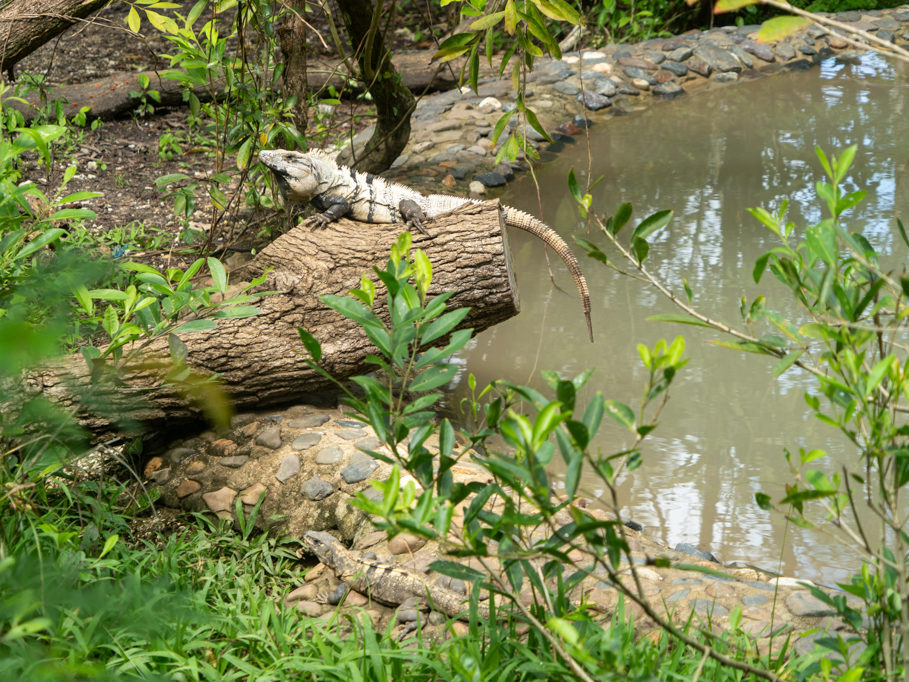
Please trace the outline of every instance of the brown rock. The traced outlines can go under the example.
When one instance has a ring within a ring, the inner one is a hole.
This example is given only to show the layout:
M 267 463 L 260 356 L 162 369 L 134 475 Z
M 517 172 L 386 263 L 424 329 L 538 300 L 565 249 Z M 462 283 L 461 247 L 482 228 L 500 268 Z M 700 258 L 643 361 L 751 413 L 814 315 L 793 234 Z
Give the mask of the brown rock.
M 210 454 L 221 457 L 231 455 L 238 447 L 236 443 L 229 439 L 224 438 L 213 441 L 210 445 L 209 448 Z
M 396 536 L 389 541 L 388 546 L 389 552 L 393 555 L 398 555 L 406 553 L 412 553 L 423 547 L 426 543 L 426 539 L 407 533 L 403 533 Z
M 324 573 L 326 568 L 325 565 L 320 563 L 313 567 L 305 574 L 304 579 L 305 582 L 311 582 L 317 579 Z
M 323 606 L 317 603 L 310 601 L 300 601 L 295 604 L 296 609 L 305 616 L 312 618 L 320 616 L 323 612 Z
M 258 422 L 253 422 L 246 425 L 239 430 L 241 434 L 248 439 L 253 437 L 256 433 L 259 426 Z
M 254 505 L 259 502 L 260 495 L 268 490 L 266 486 L 261 483 L 257 483 L 242 491 L 241 498 L 243 504 L 250 505 Z
M 453 175 L 449 174 L 442 179 L 441 183 L 449 189 L 453 189 L 456 186 L 457 182 Z
M 365 605 L 370 601 L 367 597 L 357 591 L 351 590 L 348 593 L 344 601 L 344 606 L 356 607 Z
M 191 494 L 196 492 L 201 489 L 201 483 L 191 479 L 186 479 L 181 482 L 176 491 L 177 496 L 181 499 L 186 497 Z
M 203 462 L 198 460 L 189 464 L 186 469 L 185 472 L 186 475 L 193 475 L 197 474 L 201 472 L 206 468 Z
M 319 590 L 318 586 L 312 583 L 305 584 L 291 591 L 284 599 L 285 605 L 289 605 L 299 601 L 313 601 L 316 597 Z
M 729 583 L 716 581 L 707 586 L 706 592 L 709 596 L 717 598 L 725 598 L 733 596 L 735 592 L 734 588 Z
M 145 467 L 144 472 L 145 478 L 151 478 L 152 474 L 162 467 L 164 463 L 163 459 L 157 456 L 151 458 L 147 463 Z
M 203 500 L 212 512 L 230 512 L 236 495 L 236 491 L 226 486 L 216 491 L 207 493 L 202 495 Z

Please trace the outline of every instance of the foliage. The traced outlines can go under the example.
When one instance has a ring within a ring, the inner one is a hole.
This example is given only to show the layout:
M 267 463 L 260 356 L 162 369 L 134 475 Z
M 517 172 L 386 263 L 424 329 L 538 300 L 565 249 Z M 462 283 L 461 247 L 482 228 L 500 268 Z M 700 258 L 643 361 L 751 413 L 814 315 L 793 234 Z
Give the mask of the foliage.
M 135 0 L 126 20 L 132 32 L 139 32 L 143 17 L 174 45 L 175 51 L 167 56 L 172 67 L 161 74 L 182 84 L 189 109 L 189 131 L 185 140 L 172 133 L 165 134 L 159 143 L 159 154 L 168 160 L 183 153 L 183 147 L 191 145 L 210 149 L 214 157 L 214 171 L 201 181 L 184 174 L 173 174 L 159 178 L 156 185 L 174 199 L 174 214 L 184 225 L 184 238 L 192 244 L 189 222 L 196 209 L 195 196 L 198 189 L 204 188 L 213 210 L 207 245 L 211 242 L 223 217 L 238 210 L 240 197 L 249 206 L 270 205 L 271 199 L 261 191 L 269 176 L 266 167 L 256 161 L 257 149 L 278 144 L 291 148 L 304 145 L 302 136 L 292 123 L 293 99 L 282 97 L 280 84 L 283 68 L 276 57 L 275 28 L 283 9 L 263 0 L 248 0 L 236 3 L 198 0 L 185 16 L 175 10 L 172 17 L 155 10 L 171 10 L 176 5 L 156 0 Z M 144 89 L 135 94 L 147 111 L 153 91 Z M 229 22 L 225 18 L 230 8 L 236 9 Z M 231 55 L 231 45 L 236 45 L 237 55 Z M 258 44 L 246 45 L 251 36 Z M 202 23 L 206 11 L 211 17 Z
M 611 42 L 634 42 L 669 36 L 675 33 L 679 33 L 690 27 L 693 10 L 686 9 L 681 3 L 670 0 L 645 0 L 641 2 L 622 0 L 601 0 L 590 7 L 589 14 L 597 30 L 593 39 L 594 45 Z
M 552 649 L 554 664 L 576 679 L 611 679 L 618 666 L 614 656 L 597 656 L 598 643 L 610 636 L 586 604 L 578 601 L 576 589 L 584 579 L 606 580 L 670 633 L 687 659 L 695 648 L 711 665 L 777 679 L 769 660 L 754 666 L 759 656 L 745 638 L 734 641 L 694 628 L 680 629 L 658 614 L 644 596 L 630 552 L 615 485 L 617 478 L 643 464 L 641 444 L 655 427 L 677 372 L 685 365 L 683 339 L 637 347 L 648 377 L 636 408 L 598 393 L 584 406 L 578 396 L 590 377 L 589 371 L 570 380 L 545 372 L 552 396 L 503 380 L 479 390 L 472 374 L 467 380 L 473 396 L 464 406 L 467 425 L 458 432 L 447 418 L 437 423 L 431 408 L 441 397 L 438 389 L 453 378 L 458 368 L 448 358 L 472 336 L 469 329 L 456 330 L 468 312 L 463 308 L 443 312 L 449 294 L 427 297 L 433 270 L 420 249 L 409 255 L 410 234 L 399 237 L 385 269 L 374 269 L 387 295 L 377 296 L 376 285 L 364 276 L 361 287 L 347 297 L 325 296 L 321 300 L 333 310 L 359 323 L 379 352 L 367 359 L 378 368 L 375 375 L 353 377 L 358 392 L 346 390 L 345 403 L 355 411 L 351 415 L 369 425 L 390 452 L 369 451 L 369 455 L 394 465 L 387 481 L 372 483 L 382 495 L 378 502 L 359 494 L 357 504 L 391 535 L 405 531 L 438 541 L 449 557 L 471 557 L 471 567 L 442 557 L 431 565 L 435 570 L 475 585 L 467 612 L 475 622 L 481 590 L 489 594 L 491 617 L 515 618 L 528 628 L 531 646 Z M 609 516 L 594 513 L 577 502 L 582 467 L 595 475 L 611 495 Z M 631 447 L 606 455 L 592 445 L 605 416 L 633 435 Z M 470 461 L 484 470 L 488 483 L 456 481 L 452 473 L 457 464 Z M 310 366 L 328 377 L 319 367 L 321 345 L 310 333 L 299 330 L 311 358 Z M 558 451 L 566 470 L 562 490 L 548 468 Z M 637 228 L 643 239 L 661 218 L 650 218 Z M 632 579 L 621 579 L 619 575 L 630 568 Z
M 906 422 L 909 366 L 905 345 L 909 276 L 904 265 L 898 270 L 883 260 L 859 231 L 851 231 L 842 215 L 863 201 L 865 190 L 843 191 L 857 147 L 851 146 L 838 157 L 829 157 L 818 147 L 817 155 L 828 181 L 816 183 L 816 193 L 829 216 L 803 229 L 785 220 L 786 203 L 773 212 L 761 208 L 750 211 L 781 243 L 756 261 L 753 276 L 758 283 L 768 271 L 787 289 L 799 312 L 788 316 L 773 309 L 764 295 L 741 305 L 742 321 L 748 328 L 764 322 L 768 333 L 758 336 L 736 330 L 691 308 L 692 293 L 686 284 L 685 302 L 645 269 L 646 235 L 632 234 L 630 247 L 617 240 L 623 223 L 617 217 L 598 221 L 602 231 L 643 276 L 686 311 L 684 315 L 660 315 L 658 319 L 710 327 L 733 338 L 714 342 L 720 346 L 767 356 L 775 360 L 774 374 L 778 376 L 796 366 L 814 375 L 817 389 L 805 393 L 806 404 L 818 420 L 838 430 L 853 446 L 857 460 L 839 470 L 821 449 L 799 449 L 798 453 L 784 452 L 792 477 L 783 497 L 775 502 L 765 493 L 756 494 L 756 503 L 765 510 L 776 510 L 793 523 L 810 528 L 826 528 L 864 554 L 865 565 L 849 584 L 840 584 L 843 594 L 832 597 L 813 587 L 814 595 L 829 605 L 854 629 L 852 638 L 823 638 L 817 641 L 828 653 L 814 668 L 827 676 L 832 668 L 854 680 L 857 676 L 891 678 L 906 674 L 904 652 L 909 644 L 909 540 L 904 497 L 909 475 L 909 426 Z M 604 253 L 590 242 L 582 242 L 590 255 L 612 266 Z M 900 220 L 895 221 L 903 244 L 909 249 L 909 238 Z M 858 598 L 864 606 L 859 608 L 846 595 Z

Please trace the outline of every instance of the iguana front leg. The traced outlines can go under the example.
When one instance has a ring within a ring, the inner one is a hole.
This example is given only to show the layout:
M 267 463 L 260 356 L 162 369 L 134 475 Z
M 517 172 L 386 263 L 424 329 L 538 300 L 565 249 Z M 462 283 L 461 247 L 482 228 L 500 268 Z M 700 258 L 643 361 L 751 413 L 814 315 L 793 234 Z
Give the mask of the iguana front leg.
M 313 229 L 319 229 L 324 228 L 330 223 L 336 221 L 350 212 L 351 208 L 349 201 L 345 198 L 339 195 L 332 195 L 319 196 L 318 201 L 313 201 L 313 205 L 323 212 L 309 218 L 307 222 Z
M 415 228 L 425 235 L 429 236 L 428 232 L 424 227 L 422 223 L 424 220 L 428 220 L 419 205 L 413 199 L 404 199 L 399 202 L 398 209 L 405 223 L 408 227 Z

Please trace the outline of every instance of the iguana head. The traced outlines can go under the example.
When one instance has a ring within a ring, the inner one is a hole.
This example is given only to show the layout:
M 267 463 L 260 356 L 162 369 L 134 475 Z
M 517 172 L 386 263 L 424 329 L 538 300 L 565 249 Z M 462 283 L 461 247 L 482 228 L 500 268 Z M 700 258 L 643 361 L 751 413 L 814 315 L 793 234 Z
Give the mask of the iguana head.
M 286 150 L 261 150 L 258 159 L 273 172 L 284 200 L 289 203 L 306 202 L 327 189 L 331 179 L 330 175 L 337 172 L 337 167 L 325 153 L 316 151 L 306 153 Z
M 303 541 L 315 555 L 321 559 L 331 555 L 333 548 L 339 544 L 337 540 L 328 533 L 321 531 L 307 531 L 303 533 Z

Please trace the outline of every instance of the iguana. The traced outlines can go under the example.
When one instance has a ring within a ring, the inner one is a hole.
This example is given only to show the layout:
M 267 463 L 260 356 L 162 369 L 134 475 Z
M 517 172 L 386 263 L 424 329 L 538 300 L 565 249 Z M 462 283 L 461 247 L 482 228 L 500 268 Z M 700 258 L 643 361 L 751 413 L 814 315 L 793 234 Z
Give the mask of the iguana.
M 381 603 L 396 607 L 412 596 L 428 602 L 434 609 L 452 617 L 466 617 L 468 611 L 467 596 L 431 582 L 422 573 L 402 567 L 373 560 L 363 559 L 346 549 L 341 542 L 328 533 L 319 531 L 305 531 L 302 539 L 320 561 L 334 572 L 339 580 L 347 583 L 351 588 Z M 489 620 L 489 608 L 481 602 L 478 606 L 480 619 Z
M 314 227 L 323 227 L 344 216 L 370 223 L 402 223 L 426 233 L 423 221 L 454 209 L 468 203 L 481 203 L 476 200 L 447 195 L 424 195 L 413 189 L 367 173 L 362 173 L 338 164 L 324 150 L 313 150 L 305 153 L 285 150 L 262 150 L 258 157 L 275 175 L 281 192 L 287 202 L 310 202 L 321 212 L 312 219 Z M 562 238 L 544 223 L 528 214 L 504 205 L 502 209 L 505 223 L 532 233 L 553 249 L 565 263 L 574 279 L 580 296 L 588 328 L 589 338 L 593 340 L 588 286 L 576 258 Z

